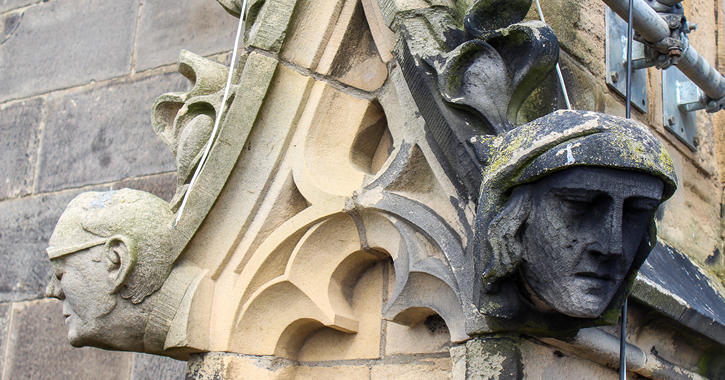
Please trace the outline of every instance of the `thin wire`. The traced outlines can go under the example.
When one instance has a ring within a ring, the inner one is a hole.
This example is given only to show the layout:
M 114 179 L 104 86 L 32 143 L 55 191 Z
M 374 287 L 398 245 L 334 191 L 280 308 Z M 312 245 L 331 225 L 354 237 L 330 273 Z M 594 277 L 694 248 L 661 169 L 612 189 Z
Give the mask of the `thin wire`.
M 631 108 L 632 66 L 633 22 L 633 0 L 629 0 L 628 17 L 627 50 L 627 67 L 626 90 L 626 117 L 631 119 Z M 626 380 L 626 338 L 627 314 L 628 302 L 626 297 L 622 309 L 620 345 L 620 369 L 619 376 L 620 380 Z
M 620 371 L 619 376 L 620 380 L 626 380 L 626 336 L 627 314 L 627 300 L 626 298 L 622 310 L 622 323 L 620 341 Z
M 566 103 L 567 109 L 572 109 L 565 84 L 563 78 L 559 63 L 557 61 L 556 68 L 557 74 L 564 98 Z M 540 5 L 539 0 L 536 0 L 536 2 L 538 13 L 542 22 L 546 22 Z
M 246 6 L 247 0 L 243 0 L 234 46 L 233 53 L 226 84 L 224 94 L 219 110 L 216 114 L 214 126 L 208 142 L 206 145 L 205 150 L 198 164 L 194 174 L 186 191 L 181 205 L 178 212 L 174 224 L 175 228 L 182 215 L 190 193 L 207 158 L 217 133 L 224 107 L 228 99 L 234 68 L 236 64 L 237 55 L 240 38 L 243 34 L 245 29 L 246 13 Z

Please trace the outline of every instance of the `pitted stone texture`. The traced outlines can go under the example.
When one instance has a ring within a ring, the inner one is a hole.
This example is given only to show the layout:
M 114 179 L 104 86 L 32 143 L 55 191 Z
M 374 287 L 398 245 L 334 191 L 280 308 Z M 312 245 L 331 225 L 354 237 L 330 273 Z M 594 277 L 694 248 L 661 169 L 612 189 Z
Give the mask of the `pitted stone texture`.
M 8 335 L 8 328 L 11 310 L 10 311 L 11 304 L 0 304 L 0 358 L 5 358 L 7 337 Z M 4 360 L 0 360 L 0 374 L 4 373 L 3 372 L 4 366 Z
M 33 179 L 37 155 L 39 128 L 42 115 L 42 110 L 44 103 L 42 99 L 35 99 L 21 102 L 6 106 L 0 108 L 0 164 L 0 200 L 19 196 L 26 195 L 32 190 Z
M 62 378 L 92 380 L 124 380 L 128 378 L 131 354 L 107 351 L 93 348 L 74 348 L 67 342 L 67 329 L 65 325 L 60 301 L 48 299 L 14 306 L 12 321 L 10 329 L 5 366 L 5 379 L 57 380 Z
M 5 22 L 0 60 L 0 101 L 37 94 L 87 83 L 92 80 L 99 81 L 129 73 L 131 68 L 131 59 L 138 7 L 138 1 L 106 1 L 78 0 L 73 2 L 65 1 L 51 1 L 4 15 Z M 13 24 L 8 28 L 8 19 Z
M 41 2 L 41 0 L 0 0 L 0 12 L 3 12 L 25 6 Z
M 133 363 L 131 375 L 131 380 L 184 380 L 186 373 L 186 362 L 173 359 L 167 357 L 137 353 L 133 353 Z
M 392 322 L 387 322 L 386 329 L 386 355 L 407 354 L 432 353 L 449 352 L 451 338 L 449 330 L 444 321 L 439 315 L 431 315 L 422 322 L 412 327 L 402 325 Z
M 575 58 L 589 70 L 595 77 L 603 79 L 605 72 L 605 53 L 604 44 L 605 28 L 604 11 L 606 6 L 602 1 L 594 0 L 542 0 L 541 5 L 544 17 L 556 34 L 562 49 Z M 532 6 L 526 18 L 539 20 L 536 8 Z
M 421 359 L 415 362 L 406 363 L 406 362 L 387 364 L 373 367 L 371 373 L 371 380 L 393 379 L 400 380 L 446 380 L 450 379 L 451 369 L 451 358 L 432 358 L 430 359 Z
M 173 64 L 177 62 L 180 51 L 184 49 L 203 56 L 232 50 L 238 20 L 227 13 L 216 1 L 206 0 L 189 0 L 182 2 L 167 0 L 157 0 L 155 1 L 146 1 L 141 5 L 136 46 L 136 56 L 135 69 L 139 71 L 163 65 Z
M 168 73 L 144 78 L 139 80 L 104 85 L 82 93 L 64 96 L 52 97 L 48 101 L 48 107 L 43 135 L 36 188 L 38 192 L 52 191 L 95 183 L 111 182 L 128 177 L 174 171 L 174 160 L 168 149 L 154 133 L 149 120 L 155 97 L 164 92 L 184 90 L 187 81 L 178 73 Z
M 57 194 L 23 198 L 0 203 L 0 301 L 14 301 L 37 298 L 43 294 L 52 271 L 45 249 L 49 238 L 57 221 L 67 204 L 78 192 L 74 191 Z
M 297 368 L 295 380 L 316 380 L 320 379 L 331 380 L 365 380 L 369 379 L 370 374 L 370 369 L 365 366 L 354 366 L 350 365 L 346 366 L 324 367 L 310 367 L 301 365 Z

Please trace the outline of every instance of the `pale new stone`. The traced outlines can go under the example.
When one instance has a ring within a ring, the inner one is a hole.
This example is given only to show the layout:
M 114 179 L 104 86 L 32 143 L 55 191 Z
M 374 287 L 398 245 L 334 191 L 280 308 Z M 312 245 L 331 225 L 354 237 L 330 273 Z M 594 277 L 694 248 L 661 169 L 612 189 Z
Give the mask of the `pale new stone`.
M 352 297 L 353 311 L 359 318 L 359 325 L 357 334 L 350 334 L 326 328 L 317 331 L 308 338 L 301 350 L 298 359 L 301 362 L 359 359 L 374 359 L 380 357 L 381 312 L 383 284 L 381 263 L 366 271 L 358 281 L 353 290 Z
M 303 365 L 297 366 L 295 380 L 318 380 L 322 379 L 329 380 L 365 380 L 369 379 L 370 368 L 363 366 L 347 366 L 319 367 L 311 367 Z
M 441 358 L 437 359 L 421 359 L 413 362 L 394 364 L 385 364 L 372 367 L 371 380 L 382 380 L 386 379 L 407 380 L 445 380 L 450 379 L 451 363 L 450 358 Z
M 366 19 L 366 14 L 361 3 L 348 1 L 343 8 L 336 25 L 318 65 L 316 71 L 330 76 L 344 83 L 366 91 L 373 91 L 380 87 L 387 77 L 387 69 L 376 50 L 369 49 L 370 45 L 376 44 L 369 23 Z
M 284 44 L 280 53 L 281 58 L 309 69 L 314 69 L 317 65 L 333 30 L 343 5 L 343 0 L 298 0 L 297 7 L 298 11 L 291 24 Z
M 436 316 L 438 318 L 429 318 L 413 327 L 410 327 L 390 322 L 386 323 L 386 355 L 405 354 L 434 353 L 447 352 L 450 345 L 450 335 L 446 326 L 443 320 Z

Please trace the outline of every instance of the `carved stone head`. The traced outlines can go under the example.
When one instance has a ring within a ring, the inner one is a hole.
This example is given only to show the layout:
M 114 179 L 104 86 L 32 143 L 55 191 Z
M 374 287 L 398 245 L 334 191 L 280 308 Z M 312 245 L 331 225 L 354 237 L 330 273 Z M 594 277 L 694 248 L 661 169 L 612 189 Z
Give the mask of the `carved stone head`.
M 594 319 L 620 307 L 637 272 L 656 242 L 654 215 L 659 205 L 673 194 L 676 188 L 676 179 L 671 160 L 664 147 L 646 127 L 634 121 L 608 115 L 581 111 L 558 111 L 494 138 L 478 138 L 473 143 L 486 165 L 476 220 L 473 249 L 477 262 L 477 273 L 480 279 L 480 309 L 482 313 L 499 317 L 511 317 L 525 308 L 530 313 L 563 315 L 574 318 Z M 515 293 L 517 301 L 504 304 L 485 301 Z
M 62 215 L 51 237 L 47 251 L 55 273 L 47 288 L 47 294 L 63 300 L 63 311 L 69 331 L 68 336 L 71 344 L 75 346 L 91 346 L 123 350 L 144 351 L 143 340 L 149 307 L 148 299 L 161 288 L 171 271 L 175 258 L 169 256 L 167 231 L 170 227 L 173 216 L 167 203 L 154 195 L 140 191 L 124 189 L 117 191 L 84 193 L 74 198 Z

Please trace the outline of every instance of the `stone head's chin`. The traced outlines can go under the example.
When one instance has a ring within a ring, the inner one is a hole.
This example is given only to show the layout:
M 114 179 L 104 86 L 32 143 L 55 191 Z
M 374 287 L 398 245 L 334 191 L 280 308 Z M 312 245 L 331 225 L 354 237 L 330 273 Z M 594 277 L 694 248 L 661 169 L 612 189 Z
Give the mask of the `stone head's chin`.
M 558 312 L 574 318 L 593 319 L 600 317 L 605 311 L 613 299 L 616 292 L 616 288 L 614 282 L 610 280 L 606 280 L 574 277 L 565 282 L 563 292 L 547 297 L 542 297 L 543 301 Z

